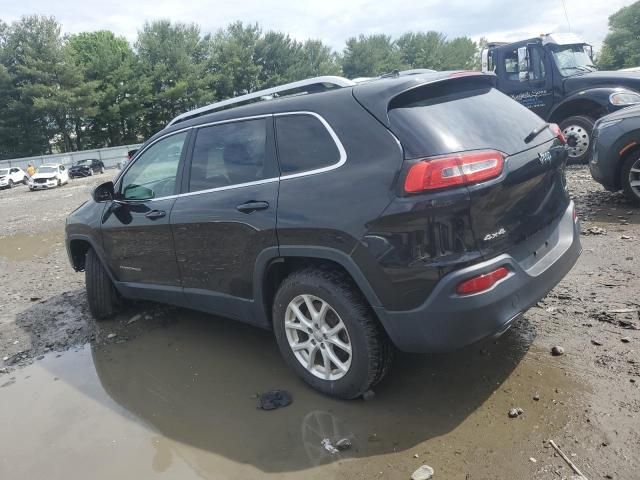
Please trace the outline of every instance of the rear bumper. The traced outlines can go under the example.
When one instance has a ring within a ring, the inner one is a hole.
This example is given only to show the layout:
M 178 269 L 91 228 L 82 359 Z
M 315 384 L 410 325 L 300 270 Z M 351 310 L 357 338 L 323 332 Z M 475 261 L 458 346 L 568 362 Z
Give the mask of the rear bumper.
M 425 303 L 412 311 L 390 311 L 378 306 L 376 311 L 393 343 L 401 350 L 409 352 L 438 352 L 454 350 L 490 336 L 501 333 L 509 327 L 512 321 L 537 302 L 567 274 L 576 262 L 582 250 L 579 234 L 579 226 L 573 219 L 573 202 L 560 219 L 560 220 L 544 229 L 509 252 L 481 263 L 448 274 L 438 284 Z M 457 284 L 467 279 L 496 269 L 505 265 L 510 271 L 509 275 L 487 291 L 478 294 L 461 296 L 456 293 Z

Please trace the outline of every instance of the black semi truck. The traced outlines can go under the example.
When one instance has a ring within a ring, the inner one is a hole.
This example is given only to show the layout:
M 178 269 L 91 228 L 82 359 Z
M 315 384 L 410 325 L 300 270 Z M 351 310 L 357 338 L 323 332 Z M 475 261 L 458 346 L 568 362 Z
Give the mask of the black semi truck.
M 482 70 L 486 72 L 494 72 L 498 78 L 497 83 L 499 89 L 536 113 L 545 120 L 559 124 L 570 148 L 570 162 L 575 163 L 587 163 L 590 157 L 593 127 L 597 119 L 614 111 L 640 102 L 640 71 L 597 71 L 592 59 L 593 55 L 591 46 L 572 33 L 555 34 L 547 34 L 513 43 L 491 43 L 481 52 Z

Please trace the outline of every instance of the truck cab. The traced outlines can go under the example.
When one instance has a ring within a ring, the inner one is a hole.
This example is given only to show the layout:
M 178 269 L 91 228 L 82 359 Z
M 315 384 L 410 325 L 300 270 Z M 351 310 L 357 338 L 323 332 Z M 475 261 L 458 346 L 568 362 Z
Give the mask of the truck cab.
M 593 63 L 592 47 L 575 34 L 561 33 L 557 34 L 547 34 L 513 43 L 491 43 L 481 52 L 482 72 L 493 72 L 497 77 L 497 88 L 522 104 L 549 122 L 558 123 L 566 138 L 570 149 L 569 154 L 571 163 L 587 163 L 590 157 L 594 121 L 605 115 L 621 108 L 640 103 L 640 72 L 599 72 Z

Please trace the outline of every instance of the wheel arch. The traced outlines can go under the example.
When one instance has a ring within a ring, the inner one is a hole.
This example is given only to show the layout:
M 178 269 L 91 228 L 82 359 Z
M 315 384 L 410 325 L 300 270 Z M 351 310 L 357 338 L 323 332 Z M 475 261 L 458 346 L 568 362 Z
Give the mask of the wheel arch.
M 549 117 L 550 122 L 559 123 L 572 116 L 588 116 L 595 120 L 608 113 L 608 109 L 609 95 L 615 90 L 607 88 L 600 88 L 579 92 L 571 95 L 556 106 L 552 111 Z
M 376 308 L 381 306 L 379 298 L 353 259 L 347 254 L 335 249 L 324 247 L 273 247 L 262 252 L 257 259 L 254 275 L 254 299 L 258 314 L 264 319 L 267 324 L 271 325 L 272 317 L 271 307 L 278 287 L 287 275 L 298 269 L 314 265 L 320 268 L 334 268 L 340 270 L 351 279 L 372 308 L 375 314 Z
M 109 268 L 108 269 L 108 264 L 105 260 L 103 251 L 90 236 L 76 234 L 74 235 L 70 235 L 67 240 L 67 250 L 70 261 L 75 271 L 79 272 L 84 271 L 86 254 L 90 247 L 95 251 L 112 281 L 116 284 L 117 280 Z

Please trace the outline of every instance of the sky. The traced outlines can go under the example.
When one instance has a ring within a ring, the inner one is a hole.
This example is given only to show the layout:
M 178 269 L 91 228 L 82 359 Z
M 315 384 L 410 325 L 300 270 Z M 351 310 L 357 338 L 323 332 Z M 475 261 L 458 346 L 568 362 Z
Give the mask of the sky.
M 561 0 L 488 0 L 484 1 L 438 0 L 328 0 L 308 2 L 301 0 L 102 0 L 0 0 L 0 19 L 9 23 L 27 14 L 42 14 L 55 16 L 62 24 L 64 33 L 108 29 L 134 42 L 138 31 L 146 21 L 165 18 L 182 22 L 199 24 L 203 32 L 214 32 L 237 20 L 250 23 L 257 22 L 266 30 L 283 31 L 300 40 L 311 38 L 322 40 L 338 51 L 342 51 L 346 40 L 361 33 L 366 34 L 383 33 L 396 37 L 405 32 L 435 30 L 445 33 L 449 38 L 466 35 L 477 41 L 482 35 L 490 41 L 512 41 L 529 38 L 542 33 L 572 31 L 599 48 L 608 30 L 608 17 L 620 8 L 634 2 L 627 0 L 565 0 L 568 20 Z

